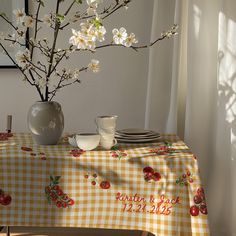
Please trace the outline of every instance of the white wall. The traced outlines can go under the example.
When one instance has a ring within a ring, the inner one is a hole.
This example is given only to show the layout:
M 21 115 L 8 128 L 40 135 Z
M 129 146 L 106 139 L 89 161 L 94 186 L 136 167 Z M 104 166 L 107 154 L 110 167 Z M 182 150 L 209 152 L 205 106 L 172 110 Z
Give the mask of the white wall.
M 93 74 L 89 72 L 82 74 L 81 78 L 82 82 L 79 86 L 68 87 L 59 92 L 54 100 L 56 100 L 62 104 L 65 117 L 65 131 L 73 132 L 84 131 L 91 131 L 95 130 L 94 119 L 97 115 L 106 114 L 115 114 L 119 116 L 118 124 L 118 128 L 133 127 L 144 127 L 146 90 L 147 84 L 148 56 L 148 50 L 146 49 L 137 53 L 134 50 L 122 48 L 107 48 L 99 50 L 95 55 L 90 54 L 86 57 L 74 56 L 70 62 L 65 62 L 66 67 L 70 66 L 75 67 L 78 62 L 82 66 L 88 64 L 91 58 L 96 58 L 100 60 L 102 71 L 98 74 Z M 17 132 L 23 131 L 27 131 L 27 111 L 34 101 L 39 100 L 38 94 L 34 88 L 21 81 L 21 73 L 15 69 L 0 69 L 0 130 L 6 129 L 6 118 L 7 114 L 13 114 L 13 130 Z M 148 42 L 150 35 L 153 1 L 136 0 L 131 3 L 127 11 L 123 9 L 118 12 L 105 21 L 105 25 L 111 36 L 111 28 L 124 26 L 128 32 L 134 32 L 141 43 Z M 67 42 L 71 34 L 71 30 L 61 33 L 60 38 L 60 42 Z M 50 5 L 46 5 L 45 9 L 50 9 L 54 1 L 48 1 Z

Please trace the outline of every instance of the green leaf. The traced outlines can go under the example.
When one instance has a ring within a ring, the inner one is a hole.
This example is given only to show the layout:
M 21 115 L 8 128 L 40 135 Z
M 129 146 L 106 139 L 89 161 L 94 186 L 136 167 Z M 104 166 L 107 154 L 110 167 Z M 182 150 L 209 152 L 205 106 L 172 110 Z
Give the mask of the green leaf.
M 61 23 L 64 21 L 65 17 L 64 15 L 58 14 L 56 16 L 57 21 L 59 21 Z
M 119 150 L 119 148 L 116 144 L 116 146 L 114 146 L 110 149 L 115 151 Z
M 101 26 L 103 25 L 100 19 L 94 19 L 92 20 L 91 21 L 91 22 L 97 29 Z
M 52 181 L 53 183 L 54 179 L 53 176 L 50 176 L 50 181 Z
M 166 146 L 172 146 L 172 143 L 167 141 L 164 142 Z
M 55 176 L 54 180 L 57 181 L 62 177 L 60 176 Z
M 82 4 L 82 0 L 76 0 L 74 1 L 78 4 Z

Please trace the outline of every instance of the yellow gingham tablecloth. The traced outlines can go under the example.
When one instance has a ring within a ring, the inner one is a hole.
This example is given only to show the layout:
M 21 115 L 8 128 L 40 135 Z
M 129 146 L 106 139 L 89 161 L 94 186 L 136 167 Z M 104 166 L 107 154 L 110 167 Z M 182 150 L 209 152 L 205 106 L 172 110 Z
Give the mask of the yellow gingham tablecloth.
M 99 149 L 83 152 L 68 145 L 65 137 L 59 145 L 51 146 L 41 146 L 34 144 L 29 134 L 23 133 L 17 133 L 0 142 L 0 225 L 11 226 L 80 227 L 126 229 L 147 231 L 159 236 L 193 235 L 191 236 L 209 235 L 206 204 L 204 193 L 200 180 L 197 160 L 185 144 L 174 135 L 163 135 L 158 143 L 128 144 L 120 144 L 111 151 L 106 151 Z

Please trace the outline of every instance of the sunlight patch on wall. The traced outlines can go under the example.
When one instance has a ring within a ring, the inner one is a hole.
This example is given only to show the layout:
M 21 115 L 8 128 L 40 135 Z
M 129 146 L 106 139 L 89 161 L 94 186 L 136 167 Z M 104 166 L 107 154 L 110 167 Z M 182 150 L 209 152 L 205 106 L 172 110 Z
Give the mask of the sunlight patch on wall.
M 197 39 L 199 38 L 199 34 L 200 28 L 201 18 L 202 12 L 198 6 L 194 5 L 193 6 L 193 10 L 194 20 L 193 18 L 194 24 L 194 30 L 195 38 Z
M 218 41 L 218 103 L 219 113 L 225 117 L 224 121 L 225 120 L 228 124 L 231 131 L 230 138 L 231 136 L 231 161 L 235 160 L 234 155 L 235 157 L 236 151 L 236 128 L 234 128 L 236 125 L 236 43 L 235 39 L 236 35 L 236 22 L 231 19 L 227 18 L 227 16 L 222 12 L 220 12 L 219 15 Z
M 231 148 L 231 161 L 235 161 L 236 151 L 236 136 L 232 129 L 231 130 L 231 145 L 232 143 Z

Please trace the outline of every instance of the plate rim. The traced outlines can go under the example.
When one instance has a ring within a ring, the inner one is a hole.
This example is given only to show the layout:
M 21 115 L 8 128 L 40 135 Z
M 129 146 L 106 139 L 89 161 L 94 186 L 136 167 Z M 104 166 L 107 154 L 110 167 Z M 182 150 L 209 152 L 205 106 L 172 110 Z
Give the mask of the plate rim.
M 126 128 L 128 129 L 116 130 L 119 132 L 125 134 L 132 135 L 143 134 L 141 135 L 147 134 L 154 131 L 142 129 L 136 128 Z M 128 131 L 127 133 L 127 130 L 140 130 L 137 132 L 130 132 Z
M 124 139 L 131 139 L 135 140 L 140 139 L 146 139 L 144 140 L 149 139 L 153 139 L 158 138 L 162 135 L 159 134 L 158 135 L 146 136 L 141 136 L 143 137 L 137 136 L 129 136 L 131 137 L 125 136 L 115 135 L 115 138 Z
M 155 141 L 161 138 L 161 136 L 158 136 L 160 137 L 149 139 L 144 139 L 146 140 L 140 139 L 134 140 L 126 139 L 122 139 L 116 138 L 118 142 L 119 141 L 124 142 L 129 143 L 127 142 L 134 143 L 141 143 Z

